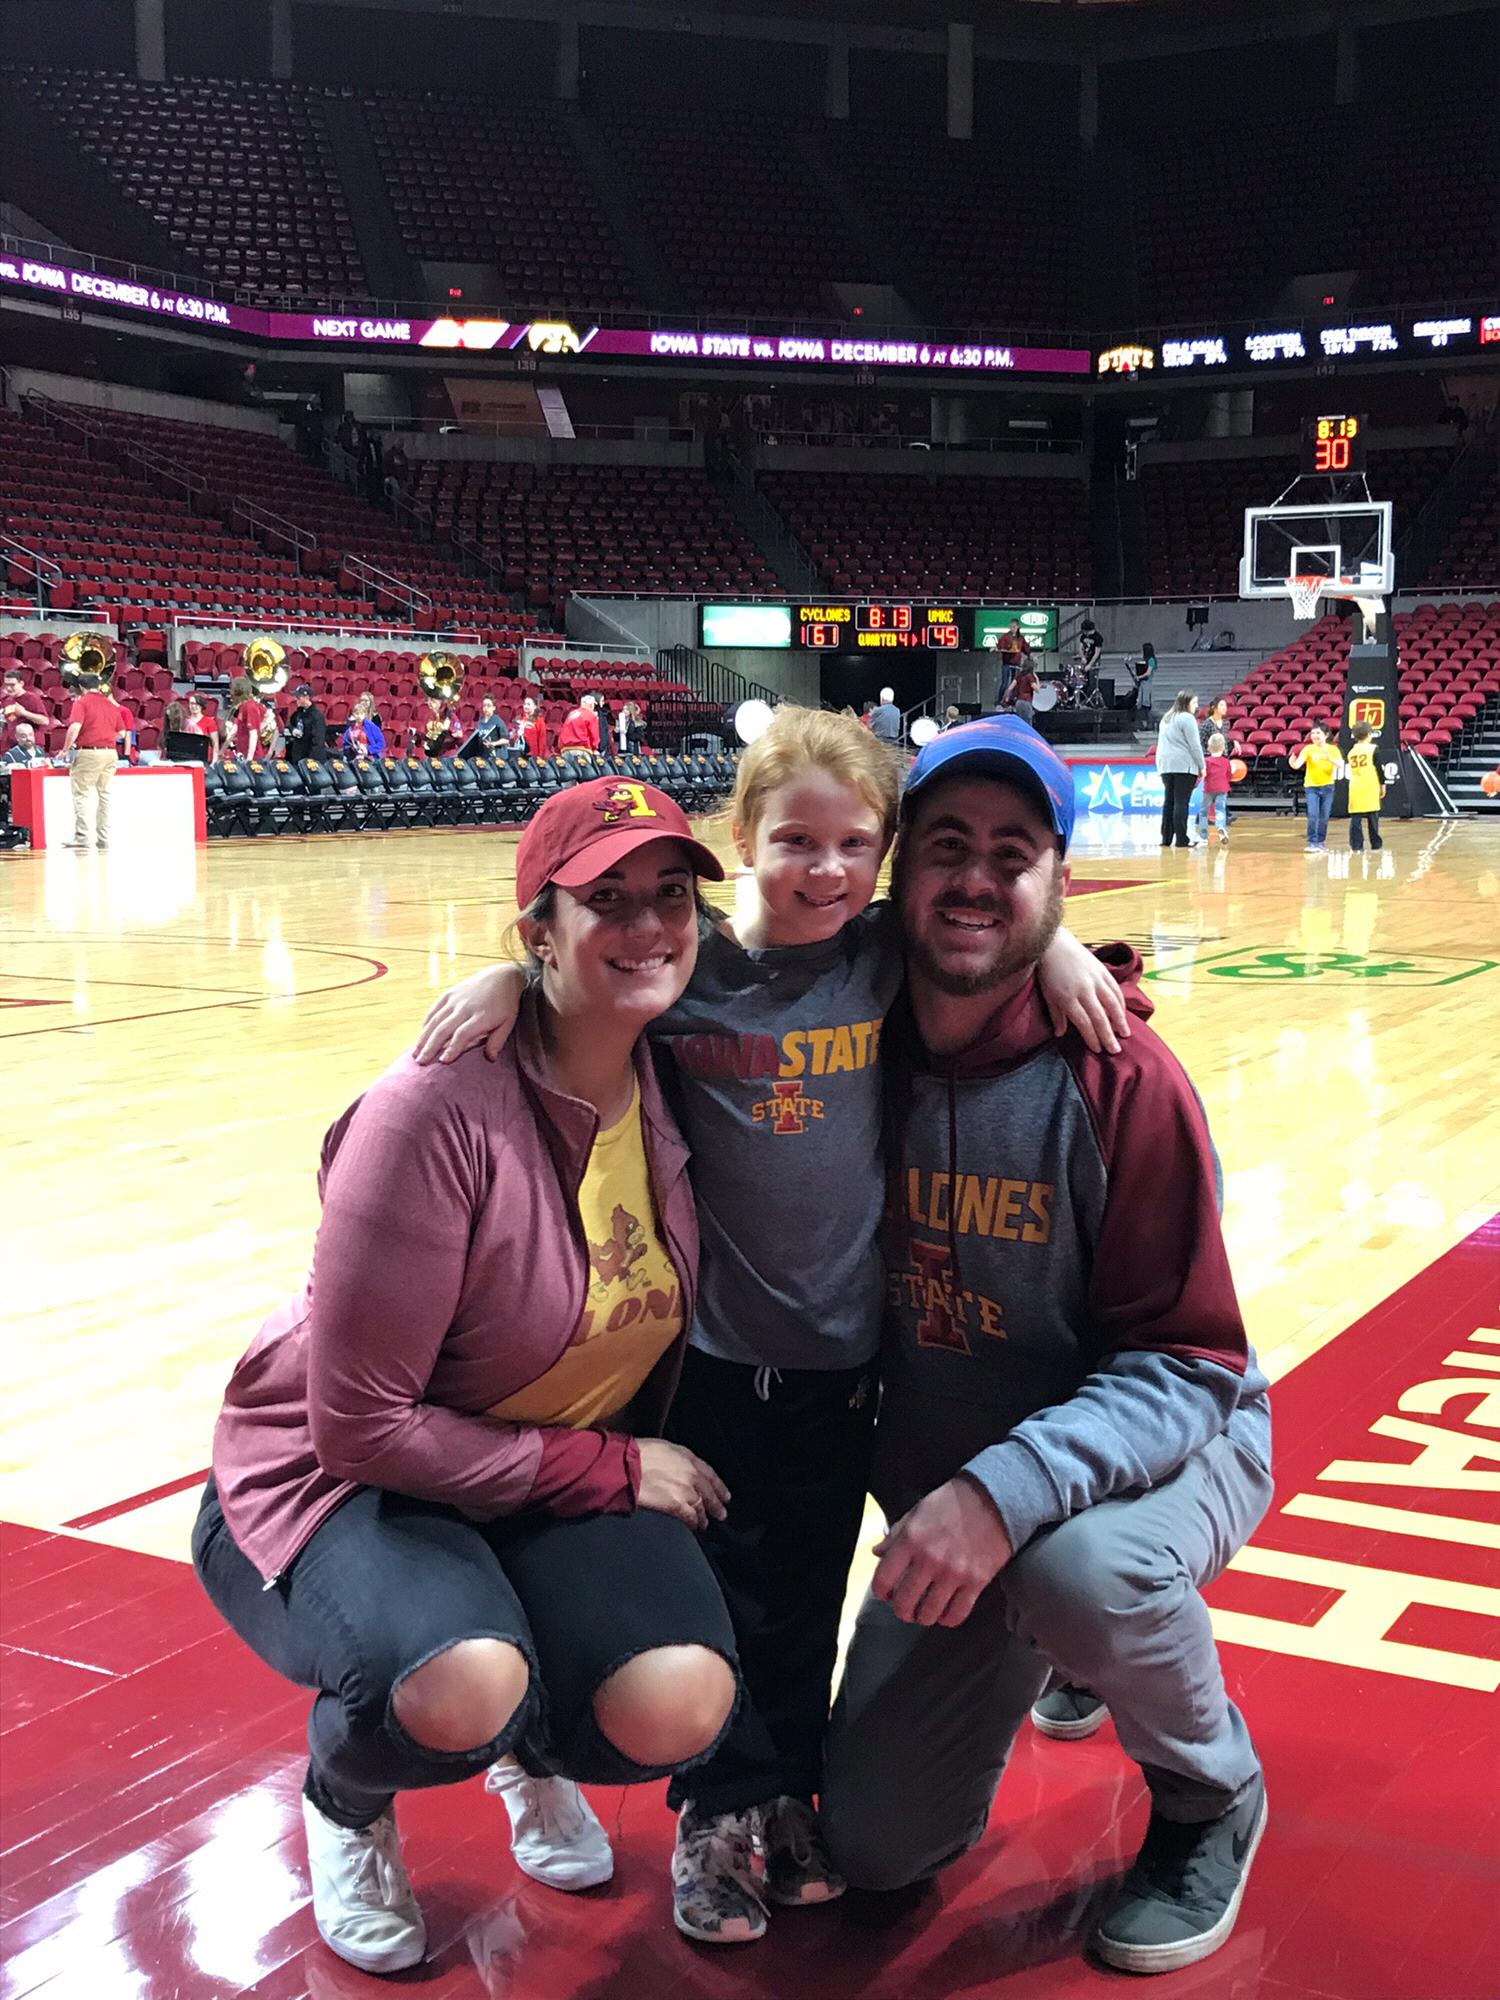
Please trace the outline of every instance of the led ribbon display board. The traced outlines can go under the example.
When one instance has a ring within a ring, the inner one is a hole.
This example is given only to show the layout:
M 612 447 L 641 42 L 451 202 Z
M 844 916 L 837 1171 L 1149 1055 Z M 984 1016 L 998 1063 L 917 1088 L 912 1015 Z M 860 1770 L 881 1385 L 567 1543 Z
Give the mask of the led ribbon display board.
M 357 347 L 521 352 L 552 357 L 586 353 L 603 357 L 797 364 L 814 367 L 939 370 L 955 373 L 1088 375 L 1092 364 L 1089 350 L 955 342 L 932 342 L 772 331 L 752 334 L 580 325 L 563 320 L 512 322 L 491 316 L 420 318 L 353 313 L 302 314 L 260 309 L 0 252 L 0 282 L 78 305 L 124 310 L 193 327 L 280 342 Z

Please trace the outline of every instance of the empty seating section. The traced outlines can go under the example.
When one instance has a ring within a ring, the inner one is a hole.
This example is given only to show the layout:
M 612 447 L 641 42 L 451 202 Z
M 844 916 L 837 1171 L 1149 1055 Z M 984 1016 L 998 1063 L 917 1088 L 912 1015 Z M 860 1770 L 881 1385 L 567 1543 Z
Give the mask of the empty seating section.
M 84 517 L 101 527 L 105 492 L 127 493 L 143 527 L 158 519 L 163 533 L 132 536 L 136 550 L 122 548 L 108 530 L 92 539 L 100 546 L 67 550 L 67 574 L 101 587 L 80 591 L 80 600 L 142 604 L 153 610 L 257 611 L 291 624 L 300 616 L 349 622 L 404 624 L 425 631 L 472 625 L 482 636 L 518 640 L 536 634 L 537 615 L 517 610 L 486 581 L 463 574 L 457 560 L 443 555 L 320 471 L 276 436 L 129 412 L 89 409 L 76 417 L 107 442 L 141 445 L 206 480 L 205 512 L 189 514 L 185 501 L 165 498 L 134 471 L 119 472 L 34 420 L 3 419 L 29 434 L 30 512 L 25 540 L 61 562 L 49 496 L 58 490 L 51 466 L 65 467 Z M 253 539 L 246 524 L 236 531 L 232 508 L 242 497 L 317 538 L 301 557 L 274 528 Z M 367 562 L 428 600 L 414 604 L 397 588 L 373 586 L 369 595 L 345 567 L 350 557 Z M 0 513 L 11 514 L 9 461 L 0 457 Z
M 330 298 L 362 292 L 365 275 L 323 112 L 322 89 L 288 82 L 184 80 L 150 84 L 125 75 L 44 70 L 27 72 L 27 87 L 70 131 L 74 143 L 96 161 L 122 194 L 140 205 L 193 267 L 258 299 L 288 294 Z
M 801 148 L 794 128 L 772 117 L 744 115 L 638 116 L 618 110 L 600 112 L 600 122 L 613 159 L 669 270 L 671 309 L 752 315 L 816 315 L 832 309 L 828 288 L 835 282 L 865 282 L 890 275 L 867 269 L 809 153 Z
M 845 164 L 865 210 L 875 222 L 892 267 L 878 274 L 908 292 L 917 311 L 944 325 L 1061 329 L 1077 324 L 1083 302 L 1075 292 L 1069 255 L 1081 228 L 1078 179 L 1066 142 L 1054 147 L 976 139 L 965 143 L 892 127 L 846 149 Z
M 1431 586 L 1473 584 L 1486 587 L 1500 578 L 1500 472 L 1492 468 L 1470 501 L 1429 570 L 1426 580 Z
M 1134 220 L 1143 298 L 1151 298 L 1160 321 L 1201 313 L 1219 320 L 1272 309 L 1294 272 L 1360 272 L 1360 299 L 1389 306 L 1486 297 L 1500 281 L 1493 158 L 1474 134 L 1492 121 L 1493 112 L 1385 102 L 1376 110 L 1367 104 L 1325 105 L 1313 119 L 1228 120 L 1187 131 L 1160 126 L 1137 152 Z
M 416 497 L 432 506 L 438 534 L 454 532 L 477 543 L 501 569 L 507 586 L 518 589 L 523 580 L 542 580 L 551 595 L 569 591 L 776 591 L 775 574 L 734 522 L 725 502 L 700 471 L 688 468 L 534 465 L 422 460 L 413 466 Z
M 793 473 L 762 476 L 763 491 L 816 565 L 825 587 L 846 594 L 873 590 L 962 595 L 1002 592 L 1041 598 L 1085 597 L 1090 591 L 1091 563 L 1087 489 L 1078 479 L 945 477 L 827 473 Z
M 407 253 L 419 260 L 449 260 L 493 265 L 499 286 L 492 303 L 576 313 L 589 308 L 623 308 L 640 302 L 630 263 L 608 222 L 572 138 L 570 119 L 561 106 L 438 96 L 408 99 L 380 95 L 366 102 L 366 115 Z
M 1237 594 L 1246 507 L 1270 504 L 1290 486 L 1297 472 L 1296 460 L 1263 457 L 1144 463 L 1139 482 L 1150 595 Z M 1393 535 L 1396 545 L 1450 462 L 1451 451 L 1437 446 L 1370 452 L 1367 478 L 1372 498 L 1394 502 Z M 1312 504 L 1317 496 L 1309 486 L 1285 494 L 1288 503 Z
M 1403 744 L 1441 763 L 1472 739 L 1487 701 L 1500 699 L 1500 603 L 1424 604 L 1396 615 Z M 1294 642 L 1273 655 L 1228 694 L 1233 731 L 1270 780 L 1285 785 L 1284 761 L 1314 723 L 1336 731 L 1341 713 L 1349 653 L 1349 622 L 1328 612 Z

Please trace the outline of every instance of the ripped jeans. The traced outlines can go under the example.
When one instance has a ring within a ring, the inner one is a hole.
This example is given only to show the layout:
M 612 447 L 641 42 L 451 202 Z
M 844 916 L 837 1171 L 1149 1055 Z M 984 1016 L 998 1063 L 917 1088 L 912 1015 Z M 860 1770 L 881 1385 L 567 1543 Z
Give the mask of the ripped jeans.
M 738 1669 L 730 1620 L 717 1584 L 691 1529 L 656 1511 L 562 1519 L 536 1514 L 475 1523 L 448 1506 L 363 1487 L 320 1526 L 284 1574 L 269 1588 L 232 1539 L 210 1478 L 192 1534 L 193 1564 L 210 1599 L 237 1635 L 277 1674 L 318 1692 L 309 1717 L 308 1797 L 337 1823 L 360 1828 L 381 1815 L 398 1791 L 462 1782 L 509 1753 L 535 1774 L 559 1773 L 583 1782 L 624 1785 L 667 1776 L 667 1770 L 634 1765 L 601 1732 L 592 1709 L 594 1692 L 626 1661 L 657 1646 L 696 1645 L 712 1650 Z M 501 1737 L 467 1751 L 443 1752 L 419 1743 L 404 1730 L 392 1707 L 394 1691 L 407 1675 L 459 1641 L 481 1637 L 505 1640 L 523 1652 L 532 1671 L 528 1693 Z

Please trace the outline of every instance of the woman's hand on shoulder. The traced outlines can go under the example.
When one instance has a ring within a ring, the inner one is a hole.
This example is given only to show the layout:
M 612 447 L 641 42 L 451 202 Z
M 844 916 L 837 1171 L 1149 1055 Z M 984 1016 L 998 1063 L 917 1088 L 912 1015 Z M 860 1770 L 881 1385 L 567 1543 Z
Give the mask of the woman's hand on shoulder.
M 713 1469 L 689 1449 L 658 1438 L 638 1439 L 641 1473 L 637 1507 L 669 1514 L 697 1531 L 705 1528 L 709 1519 L 724 1521 L 730 1493 Z
M 493 966 L 481 970 L 440 996 L 429 1009 L 413 1053 L 418 1064 L 450 1063 L 483 1041 L 487 1060 L 494 1061 L 500 1056 L 514 1029 L 525 984 L 524 974 L 515 966 Z

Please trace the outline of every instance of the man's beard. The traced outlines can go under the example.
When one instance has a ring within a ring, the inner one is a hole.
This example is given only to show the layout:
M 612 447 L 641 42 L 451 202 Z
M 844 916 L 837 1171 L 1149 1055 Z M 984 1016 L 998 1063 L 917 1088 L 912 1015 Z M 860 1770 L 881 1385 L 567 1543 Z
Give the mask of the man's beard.
M 936 990 L 949 997 L 970 998 L 998 988 L 1038 963 L 1052 942 L 1062 921 L 1065 884 L 1060 868 L 1055 873 L 1046 904 L 1027 930 L 1007 935 L 996 956 L 978 970 L 961 972 L 948 970 L 922 939 L 907 933 L 907 960 Z M 1000 914 L 980 904 L 947 898 L 935 907 L 934 916 L 945 909 L 964 910 L 986 915 Z

